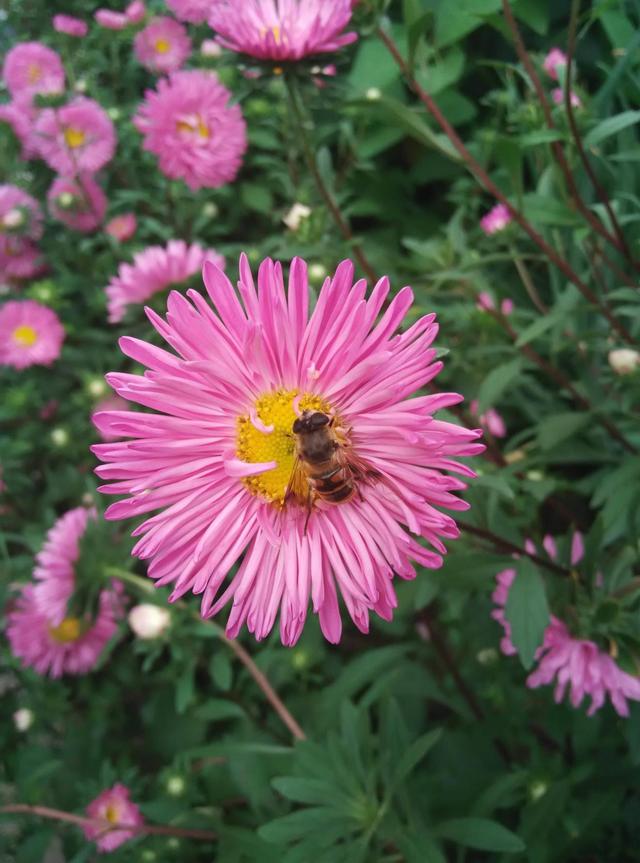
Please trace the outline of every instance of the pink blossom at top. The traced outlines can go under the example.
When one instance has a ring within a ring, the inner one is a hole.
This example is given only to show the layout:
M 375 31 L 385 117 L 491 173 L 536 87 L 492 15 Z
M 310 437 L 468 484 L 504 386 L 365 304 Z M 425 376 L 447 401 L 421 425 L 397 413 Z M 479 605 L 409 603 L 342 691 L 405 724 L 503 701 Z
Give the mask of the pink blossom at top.
M 552 99 L 555 104 L 558 105 L 564 104 L 564 90 L 561 88 L 554 88 L 551 92 Z M 572 107 L 581 107 L 581 99 L 575 91 L 571 91 L 570 96 L 570 102 Z
M 32 300 L 7 301 L 0 309 L 0 365 L 8 365 L 18 369 L 23 369 L 33 365 L 50 365 L 59 357 L 64 336 L 64 330 L 58 317 L 51 309 Z
M 80 38 L 86 36 L 88 29 L 86 22 L 76 17 L 64 14 L 59 14 L 54 16 L 52 20 L 53 26 L 56 31 L 73 37 Z
M 35 240 L 39 239 L 42 234 L 42 212 L 38 201 L 19 187 L 3 183 L 0 187 L 0 235 L 15 234 Z
M 8 51 L 3 64 L 2 76 L 7 88 L 13 97 L 27 97 L 31 100 L 36 94 L 48 95 L 61 94 L 65 88 L 65 74 L 60 56 L 53 50 L 38 42 L 24 42 L 16 45 Z
M 488 212 L 481 218 L 480 223 L 481 228 L 485 234 L 492 235 L 505 229 L 512 220 L 512 217 L 506 205 L 498 203 Z
M 168 7 L 179 20 L 189 23 L 196 24 L 206 23 L 211 5 L 211 0 L 165 0 Z
M 116 216 L 107 223 L 105 227 L 105 232 L 121 243 L 129 240 L 135 235 L 137 228 L 137 222 L 135 214 L 131 213 L 126 213 Z
M 493 437 L 501 438 L 505 437 L 507 433 L 506 426 L 502 417 L 494 408 L 489 408 L 481 415 L 477 414 L 479 405 L 477 400 L 473 400 L 470 404 L 470 410 L 473 415 L 477 416 L 481 426 L 487 429 Z
M 144 148 L 158 156 L 160 170 L 171 179 L 183 179 L 192 190 L 203 188 L 216 188 L 234 180 L 240 167 L 247 145 L 246 126 L 239 105 L 229 105 L 231 93 L 221 84 L 213 72 L 193 70 L 172 73 L 169 78 L 160 80 L 155 91 L 147 91 L 143 103 L 134 119 L 135 126 L 144 135 Z
M 172 601 L 190 591 L 202 596 L 201 615 L 211 617 L 232 601 L 226 632 L 235 638 L 244 624 L 260 640 L 269 634 L 279 613 L 281 640 L 291 646 L 300 638 L 310 602 L 328 641 L 339 642 L 342 628 L 338 596 L 359 630 L 368 632 L 370 610 L 389 621 L 396 605 L 393 576 L 411 580 L 416 574 L 412 561 L 432 569 L 441 566 L 446 540 L 459 534 L 454 518 L 440 509 L 464 510 L 468 506 L 455 495 L 466 483 L 450 472 L 471 478 L 475 473 L 456 459 L 483 451 L 476 432 L 434 418 L 435 411 L 462 401 L 452 392 L 412 397 L 442 370 L 432 343 L 438 331 L 433 313 L 398 331 L 414 300 L 410 287 L 403 288 L 381 313 L 390 292 L 389 279 L 381 278 L 365 301 L 366 282 L 354 280 L 354 264 L 345 260 L 323 285 L 311 314 L 306 262 L 296 257 L 291 264 L 287 291 L 281 265 L 268 259 L 260 265 L 256 284 L 243 254 L 237 290 L 218 267 L 206 262 L 203 280 L 214 309 L 198 291 L 170 292 L 166 320 L 148 309 L 149 319 L 172 352 L 131 337 L 119 339 L 124 354 L 150 369 L 143 374 L 111 373 L 106 379 L 120 396 L 157 412 L 103 413 L 93 418 L 101 431 L 133 439 L 94 446 L 104 493 L 127 495 L 107 509 L 107 519 L 135 518 L 156 511 L 133 531 L 139 539 L 132 553 L 148 562 L 148 574 L 160 585 L 173 584 Z M 308 485 L 298 473 L 291 487 L 295 445 L 292 424 L 304 410 L 332 416 L 334 432 L 350 461 L 361 466 L 353 496 L 334 505 L 316 499 L 308 510 Z
M 567 65 L 567 56 L 560 48 L 554 47 L 546 55 L 542 64 L 544 69 L 551 78 L 558 81 L 558 69 Z
M 33 135 L 35 122 L 38 112 L 31 102 L 31 98 L 23 95 L 15 98 L 11 102 L 0 105 L 0 122 L 6 122 L 11 128 L 14 134 L 21 144 L 22 149 L 21 158 L 26 160 L 32 158 L 38 153 Z
M 43 109 L 36 123 L 35 132 L 39 154 L 53 169 L 66 176 L 72 176 L 79 172 L 95 173 L 112 159 L 116 148 L 116 137 L 113 123 L 102 107 L 94 100 L 83 97 L 79 97 L 59 109 Z
M 233 51 L 247 54 L 260 59 L 282 61 L 298 60 L 306 56 L 336 51 L 358 39 L 355 32 L 342 32 L 350 21 L 352 12 L 350 0 L 249 0 L 239 4 L 231 0 L 210 0 L 209 25 L 216 31 L 220 44 Z
M 94 18 L 99 25 L 106 29 L 115 30 L 123 30 L 131 23 L 127 18 L 126 14 L 101 8 L 94 13 Z
M 125 263 L 121 264 L 117 274 L 110 282 L 106 289 L 109 321 L 115 323 L 121 321 L 129 305 L 143 303 L 154 295 L 170 286 L 177 286 L 201 271 L 205 260 L 211 261 L 220 267 L 224 267 L 224 259 L 215 250 L 205 250 L 199 244 L 188 245 L 180 240 L 172 240 L 166 247 L 156 246 L 149 247 L 135 255 L 132 265 Z
M 88 233 L 95 230 L 102 223 L 107 205 L 107 199 L 102 189 L 90 174 L 80 174 L 74 178 L 59 177 L 55 179 L 47 195 L 48 207 L 52 216 L 74 230 L 84 233 Z
M 136 24 L 141 22 L 144 18 L 146 14 L 146 8 L 143 0 L 134 0 L 125 8 L 125 16 L 130 24 Z
M 95 842 L 99 851 L 104 852 L 109 852 L 114 850 L 137 834 L 137 829 L 144 824 L 144 820 L 137 805 L 130 800 L 130 793 L 128 788 L 121 784 L 116 784 L 111 788 L 104 791 L 86 807 L 86 813 L 89 818 L 94 819 L 98 822 L 95 826 L 87 826 L 83 827 L 86 838 Z
M 172 72 L 181 68 L 191 53 L 191 41 L 184 26 L 174 19 L 167 17 L 156 17 L 142 30 L 135 36 L 134 47 L 136 57 L 143 66 L 153 72 L 164 74 Z

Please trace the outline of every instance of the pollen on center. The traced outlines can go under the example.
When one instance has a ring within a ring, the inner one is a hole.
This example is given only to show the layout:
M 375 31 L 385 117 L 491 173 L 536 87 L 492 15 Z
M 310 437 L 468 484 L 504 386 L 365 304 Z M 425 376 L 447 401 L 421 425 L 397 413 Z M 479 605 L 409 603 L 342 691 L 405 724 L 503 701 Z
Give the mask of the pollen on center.
M 64 131 L 64 137 L 67 145 L 72 149 L 76 149 L 82 146 L 85 141 L 85 134 L 82 130 L 69 126 Z
M 16 343 L 22 347 L 31 347 L 37 342 L 38 336 L 36 330 L 32 327 L 28 325 L 20 325 L 13 332 L 13 338 Z
M 156 41 L 154 46 L 157 53 L 162 54 L 166 54 L 170 50 L 171 46 L 170 42 L 166 39 L 161 38 Z
M 74 642 L 78 640 L 82 634 L 82 627 L 80 619 L 75 617 L 66 617 L 58 626 L 49 628 L 49 632 L 53 640 L 61 644 L 66 644 Z

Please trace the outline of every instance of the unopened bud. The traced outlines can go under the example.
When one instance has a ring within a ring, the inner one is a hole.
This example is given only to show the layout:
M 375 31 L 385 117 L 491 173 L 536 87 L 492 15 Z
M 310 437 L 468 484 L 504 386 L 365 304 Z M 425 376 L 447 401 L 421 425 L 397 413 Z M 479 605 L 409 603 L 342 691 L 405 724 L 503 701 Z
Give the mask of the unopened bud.
M 56 446 L 61 448 L 65 446 L 69 443 L 69 433 L 65 428 L 57 427 L 52 430 L 50 435 L 52 443 Z
M 207 39 L 202 42 L 200 49 L 200 52 L 203 56 L 211 58 L 213 57 L 217 57 L 221 54 L 222 50 L 219 44 L 215 40 Z
M 311 215 L 311 208 L 306 205 L 296 202 L 291 208 L 288 213 L 284 216 L 282 220 L 287 227 L 294 232 L 298 230 L 302 222 Z
M 14 712 L 13 717 L 15 728 L 20 732 L 26 732 L 33 725 L 34 719 L 34 714 L 29 708 L 21 708 Z
M 107 108 L 107 113 L 111 120 L 115 121 L 119 120 L 121 116 L 121 112 L 119 108 L 115 107 Z
M 103 378 L 97 377 L 90 379 L 87 383 L 87 390 L 90 395 L 95 398 L 99 398 L 107 392 L 107 385 Z
M 68 209 L 73 205 L 75 200 L 75 196 L 70 192 L 63 192 L 58 196 L 57 201 L 60 207 L 64 209 Z
M 529 796 L 534 802 L 544 796 L 548 789 L 547 783 L 541 780 L 536 780 L 530 784 L 529 789 Z
M 169 795 L 174 797 L 178 797 L 184 794 L 186 787 L 186 783 L 183 777 L 175 775 L 168 778 L 166 782 L 166 790 Z
M 74 90 L 80 93 L 86 93 L 88 86 L 86 79 L 81 78 L 76 81 L 74 86 Z
M 477 653 L 476 658 L 479 664 L 486 666 L 494 664 L 498 658 L 498 653 L 496 649 L 492 647 L 482 649 Z
M 309 267 L 309 276 L 311 280 L 315 282 L 319 282 L 323 280 L 326 276 L 327 272 L 326 268 L 320 263 L 312 263 Z
M 382 97 L 382 93 L 380 89 L 376 87 L 368 88 L 365 94 L 366 99 L 370 101 L 377 101 Z
M 620 348 L 609 351 L 608 358 L 609 364 L 616 374 L 621 375 L 625 375 L 633 373 L 640 365 L 640 353 L 634 349 L 628 348 Z
M 211 202 L 207 202 L 203 207 L 202 212 L 205 217 L 212 219 L 216 217 L 219 213 L 219 208 L 215 203 Z
M 159 637 L 169 628 L 171 617 L 170 612 L 166 609 L 150 603 L 142 603 L 132 608 L 129 613 L 128 618 L 129 625 L 136 636 L 143 640 L 151 640 Z

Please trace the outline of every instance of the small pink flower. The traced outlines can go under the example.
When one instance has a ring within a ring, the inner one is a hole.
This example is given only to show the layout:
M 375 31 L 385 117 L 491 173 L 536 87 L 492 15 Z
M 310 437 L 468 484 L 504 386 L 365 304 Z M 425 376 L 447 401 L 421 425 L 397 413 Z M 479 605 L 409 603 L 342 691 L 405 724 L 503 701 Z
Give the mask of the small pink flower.
M 59 357 L 64 336 L 64 330 L 58 316 L 50 309 L 32 300 L 18 300 L 5 303 L 0 309 L 0 365 L 8 365 L 18 369 L 23 369 L 33 365 L 50 365 Z
M 35 241 L 42 236 L 42 212 L 39 204 L 33 197 L 16 186 L 10 185 L 0 185 L 0 238 L 4 235 L 18 235 Z
M 126 8 L 124 13 L 129 23 L 134 24 L 140 23 L 144 18 L 146 14 L 146 8 L 143 0 L 133 0 Z
M 46 109 L 41 112 L 36 123 L 35 131 L 39 153 L 49 166 L 61 174 L 67 176 L 73 176 L 79 172 L 95 173 L 113 158 L 116 145 L 116 137 L 113 123 L 106 113 L 96 101 L 83 97 L 79 97 L 59 109 Z
M 229 105 L 231 93 L 220 83 L 214 73 L 195 70 L 175 72 L 158 82 L 156 91 L 146 91 L 145 99 L 134 119 L 134 124 L 144 137 L 144 149 L 158 155 L 160 170 L 171 179 L 183 179 L 190 189 L 216 188 L 234 180 L 240 167 L 247 146 L 246 127 L 239 105 Z
M 125 213 L 117 216 L 110 220 L 105 227 L 105 232 L 115 239 L 120 242 L 125 242 L 129 240 L 135 235 L 137 228 L 137 222 L 135 214 L 131 213 Z
M 6 55 L 3 66 L 2 75 L 8 90 L 14 98 L 24 96 L 32 99 L 36 94 L 48 95 L 61 94 L 65 89 L 65 75 L 61 59 L 55 51 L 38 42 L 26 42 L 15 45 Z
M 65 14 L 58 14 L 53 17 L 52 21 L 54 29 L 58 32 L 77 38 L 83 38 L 88 33 L 88 25 L 81 19 Z
M 84 233 L 92 232 L 102 223 L 107 205 L 107 199 L 102 189 L 90 174 L 80 174 L 74 178 L 59 177 L 55 179 L 47 195 L 49 212 L 55 218 L 72 229 Z
M 129 789 L 121 784 L 116 784 L 110 789 L 104 791 L 86 807 L 87 816 L 99 823 L 94 826 L 85 826 L 83 830 L 86 838 L 95 842 L 99 851 L 104 852 L 110 852 L 137 835 L 138 829 L 145 823 L 138 806 L 131 801 Z
M 560 48 L 554 47 L 546 55 L 542 64 L 544 69 L 551 78 L 558 81 L 558 69 L 567 65 L 567 56 Z
M 211 5 L 211 0 L 165 0 L 166 4 L 178 19 L 185 22 L 195 24 L 206 23 Z
M 39 250 L 33 242 L 23 237 L 5 234 L 0 234 L 0 280 L 5 279 L 9 280 L 13 279 L 20 280 L 34 278 L 42 269 L 42 258 Z
M 218 33 L 218 40 L 223 47 L 261 59 L 280 61 L 298 60 L 310 55 L 335 51 L 357 40 L 356 32 L 342 33 L 350 20 L 352 12 L 350 0 L 281 0 L 277 4 L 271 0 L 255 0 L 251 3 L 237 3 L 232 0 L 210 0 L 209 25 Z
M 10 102 L 0 106 L 0 122 L 6 122 L 11 128 L 22 147 L 21 158 L 27 160 L 37 155 L 37 149 L 34 137 L 34 125 L 38 112 L 31 102 L 31 97 L 22 95 Z
M 507 298 L 501 301 L 501 311 L 504 316 L 509 316 L 513 312 L 514 308 L 514 303 L 512 299 Z
M 106 289 L 109 318 L 109 322 L 116 323 L 121 321 L 128 306 L 132 304 L 141 304 L 159 292 L 171 286 L 177 286 L 201 271 L 205 260 L 213 261 L 217 266 L 224 267 L 224 260 L 215 250 L 206 250 L 197 244 L 189 245 L 179 240 L 173 240 L 165 247 L 153 246 L 135 254 L 132 266 L 125 263 L 120 265 L 117 276 L 112 279 Z
M 504 204 L 498 203 L 487 213 L 481 218 L 480 223 L 481 228 L 485 234 L 490 235 L 501 231 L 505 229 L 512 219 L 509 209 Z
M 105 9 L 99 9 L 94 13 L 94 18 L 101 27 L 112 30 L 123 30 L 131 23 L 127 17 L 126 14 Z
M 564 90 L 561 88 L 554 88 L 551 92 L 552 99 L 555 104 L 558 105 L 564 104 Z M 570 102 L 572 107 L 581 107 L 581 99 L 575 91 L 571 91 L 570 96 Z
M 92 421 L 98 430 L 102 440 L 106 442 L 115 441 L 121 439 L 124 435 L 101 431 L 100 427 L 94 418 L 99 414 L 108 411 L 113 414 L 118 411 L 129 411 L 130 405 L 128 401 L 114 394 L 99 402 L 96 406 L 92 414 Z
M 134 42 L 134 48 L 137 59 L 146 68 L 155 73 L 165 74 L 181 69 L 191 52 L 191 41 L 184 26 L 170 17 L 156 17 L 147 26 L 136 35 Z
M 487 429 L 492 436 L 499 438 L 505 437 L 507 433 L 506 426 L 502 417 L 495 409 L 489 408 L 481 415 L 478 414 L 478 400 L 473 400 L 470 404 L 470 410 L 473 415 L 477 416 L 481 426 Z

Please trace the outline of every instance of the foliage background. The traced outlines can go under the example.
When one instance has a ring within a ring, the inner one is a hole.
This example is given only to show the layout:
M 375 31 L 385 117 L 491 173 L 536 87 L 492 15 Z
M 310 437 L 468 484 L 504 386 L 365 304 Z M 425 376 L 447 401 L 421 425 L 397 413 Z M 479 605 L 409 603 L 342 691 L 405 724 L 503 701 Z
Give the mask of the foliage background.
M 396 43 L 413 54 L 416 76 L 506 194 L 638 337 L 638 292 L 605 267 L 553 161 L 540 106 L 517 60 L 499 2 L 428 0 L 395 1 L 356 9 L 360 42 L 337 57 L 338 75 L 321 89 L 303 81 L 319 169 L 377 272 L 416 289 L 416 314 L 437 310 L 446 368 L 437 384 L 501 410 L 510 432 L 506 441 L 490 441 L 494 459 L 479 460 L 479 477 L 466 494 L 473 508 L 463 517 L 473 529 L 452 545 L 443 569 L 398 585 L 399 607 L 393 624 L 374 623 L 367 638 L 348 626 L 340 647 L 326 645 L 311 618 L 296 649 L 285 650 L 275 635 L 264 644 L 244 642 L 309 738 L 296 744 L 215 627 L 194 620 L 195 599 L 175 608 L 169 636 L 151 644 L 135 641 L 124 625 L 95 673 L 54 683 L 21 669 L 3 642 L 0 652 L 0 688 L 2 692 L 0 804 L 18 801 L 80 812 L 99 791 L 118 780 L 127 783 L 149 821 L 217 831 L 218 843 L 163 837 L 142 837 L 114 852 L 113 861 L 408 861 L 616 861 L 636 861 L 640 840 L 640 710 L 621 721 L 608 706 L 589 719 L 584 710 L 553 703 L 551 688 L 528 691 L 521 662 L 499 655 L 500 627 L 489 617 L 495 573 L 513 563 L 509 546 L 549 533 L 564 538 L 564 565 L 573 528 L 586 535 L 587 555 L 582 576 L 564 577 L 529 562 L 540 590 L 528 612 L 538 629 L 548 610 L 579 604 L 606 646 L 613 638 L 632 669 L 638 646 L 637 593 L 610 597 L 634 581 L 639 551 L 640 458 L 611 438 L 597 420 L 608 416 L 636 448 L 640 376 L 617 377 L 606 362 L 608 350 L 621 344 L 606 322 L 513 225 L 501 236 L 485 237 L 477 222 L 494 201 L 481 191 L 409 90 L 374 30 L 378 14 L 384 14 Z M 51 370 L 1 371 L 0 438 L 4 482 L 0 535 L 2 605 L 16 583 L 28 579 L 45 534 L 58 514 L 94 496 L 91 413 L 105 372 L 126 367 L 116 343 L 120 332 L 151 335 L 138 310 L 119 329 L 106 324 L 104 287 L 122 259 L 145 245 L 181 238 L 219 249 L 232 273 L 240 249 L 255 263 L 268 254 L 288 261 L 295 253 L 331 271 L 349 249 L 326 211 L 300 151 L 280 76 L 244 79 L 234 55 L 212 60 L 194 54 L 190 65 L 214 67 L 241 103 L 249 125 L 250 148 L 238 182 L 217 191 L 194 192 L 161 176 L 129 120 L 152 79 L 132 57 L 131 32 L 115 33 L 96 27 L 64 57 L 68 75 L 117 117 L 118 153 L 103 175 L 111 215 L 133 209 L 140 223 L 135 240 L 125 250 L 102 232 L 84 238 L 49 220 L 42 243 L 50 273 L 21 292 L 54 307 L 68 330 L 62 357 Z M 577 62 L 581 133 L 635 251 L 638 237 L 638 5 L 608 0 L 582 5 Z M 34 863 L 53 850 L 72 863 L 94 859 L 95 852 L 72 827 L 2 815 L 0 845 L 3 860 Z M 22 39 L 41 39 L 64 53 L 70 46 L 49 27 L 57 10 L 89 17 L 99 4 L 85 1 L 12 0 L 0 25 L 0 50 Z M 566 45 L 569 3 L 517 0 L 512 5 L 536 64 L 554 44 Z M 14 139 L 4 127 L 0 132 L 0 174 L 43 200 L 53 175 L 42 162 L 20 163 Z M 515 301 L 516 345 L 497 319 L 475 307 L 480 290 Z M 596 212 L 603 213 L 580 165 L 560 106 L 553 113 L 579 188 Z M 581 409 L 524 353 L 527 345 L 561 371 L 590 403 Z M 313 208 L 298 232 L 286 231 L 281 220 L 296 200 Z M 35 713 L 35 726 L 21 735 L 10 718 L 24 705 Z M 123 530 L 117 547 L 121 566 L 140 576 L 145 570 L 128 559 L 129 539 Z M 547 313 L 539 314 L 513 262 L 523 264 Z M 589 574 L 604 574 L 602 594 L 588 594 Z M 44 422 L 40 411 L 54 400 L 55 412 Z M 192 27 L 195 42 L 211 34 Z

